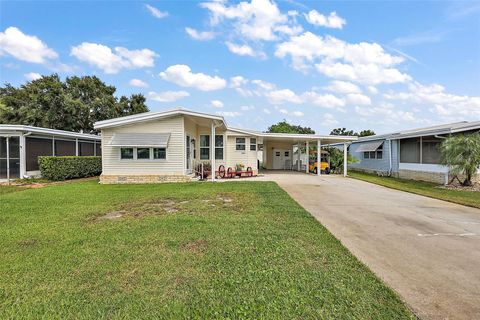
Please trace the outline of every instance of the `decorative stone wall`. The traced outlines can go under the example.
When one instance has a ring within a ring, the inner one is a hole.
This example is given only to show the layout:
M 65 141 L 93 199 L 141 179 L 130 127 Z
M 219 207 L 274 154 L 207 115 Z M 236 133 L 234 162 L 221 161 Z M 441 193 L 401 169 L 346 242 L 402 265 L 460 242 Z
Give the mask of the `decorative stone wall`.
M 184 175 L 103 175 L 103 173 L 100 177 L 100 184 L 144 184 L 159 183 L 182 182 L 187 182 L 191 181 L 191 177 Z

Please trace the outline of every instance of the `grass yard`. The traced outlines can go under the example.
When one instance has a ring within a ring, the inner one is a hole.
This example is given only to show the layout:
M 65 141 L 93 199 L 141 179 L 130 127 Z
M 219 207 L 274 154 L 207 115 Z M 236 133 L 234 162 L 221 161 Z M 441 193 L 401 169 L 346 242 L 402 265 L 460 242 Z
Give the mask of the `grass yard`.
M 90 180 L 0 194 L 0 319 L 20 318 L 25 319 L 51 318 L 64 319 L 190 318 L 315 319 L 412 319 L 416 318 L 391 289 L 387 287 L 368 269 L 353 256 L 321 225 L 273 182 L 198 183 L 153 185 L 100 185 L 94 180 Z
M 442 188 L 437 184 L 425 182 L 387 177 L 383 177 L 371 174 L 355 171 L 349 171 L 349 177 L 373 183 L 395 189 L 409 192 L 447 201 L 473 207 L 480 208 L 480 193 L 472 191 L 452 190 Z

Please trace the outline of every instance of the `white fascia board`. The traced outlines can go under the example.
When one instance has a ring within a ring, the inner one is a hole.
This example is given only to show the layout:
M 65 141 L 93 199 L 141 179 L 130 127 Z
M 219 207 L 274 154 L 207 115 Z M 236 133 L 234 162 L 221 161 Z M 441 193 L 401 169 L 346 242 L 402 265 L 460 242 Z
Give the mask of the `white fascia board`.
M 181 115 L 186 115 L 200 117 L 219 121 L 226 125 L 226 122 L 222 116 L 219 116 L 191 111 L 179 109 L 172 110 L 159 112 L 149 112 L 130 116 L 111 119 L 97 122 L 93 125 L 95 129 L 100 129 L 119 126 L 140 122 L 164 118 L 172 116 Z

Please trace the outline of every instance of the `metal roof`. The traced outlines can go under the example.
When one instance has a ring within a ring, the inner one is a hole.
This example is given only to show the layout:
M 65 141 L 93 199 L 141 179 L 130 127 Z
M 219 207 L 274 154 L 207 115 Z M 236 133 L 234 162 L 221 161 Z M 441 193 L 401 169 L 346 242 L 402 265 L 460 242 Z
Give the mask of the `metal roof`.
M 418 137 L 422 136 L 445 135 L 455 133 L 468 131 L 473 130 L 480 130 L 480 121 L 469 122 L 467 121 L 461 121 L 463 122 L 458 122 L 433 126 L 421 128 L 405 130 L 397 132 L 379 135 L 375 135 L 366 137 L 359 138 L 357 143 L 368 141 L 378 140 L 393 139 L 400 139 Z
M 371 152 L 375 151 L 382 145 L 384 141 L 382 140 L 376 140 L 378 141 L 373 141 L 364 143 L 359 146 L 356 150 L 356 152 Z
M 43 134 L 51 136 L 68 137 L 78 138 L 83 139 L 95 140 L 100 141 L 102 137 L 99 135 L 80 133 L 68 131 L 53 129 L 32 126 L 22 125 L 0 124 L 0 135 L 9 132 L 13 132 L 30 133 L 28 132 L 39 134 Z
M 168 145 L 170 134 L 168 133 L 115 133 L 110 141 L 109 145 L 116 147 L 153 147 L 166 148 Z

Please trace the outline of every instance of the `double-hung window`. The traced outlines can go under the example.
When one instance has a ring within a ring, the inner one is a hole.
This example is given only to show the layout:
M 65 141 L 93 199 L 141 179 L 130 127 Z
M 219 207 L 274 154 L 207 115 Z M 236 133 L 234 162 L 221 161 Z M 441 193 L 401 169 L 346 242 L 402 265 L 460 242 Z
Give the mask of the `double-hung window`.
M 134 149 L 132 148 L 121 148 L 121 159 L 133 159 L 134 157 Z
M 166 148 L 153 148 L 153 159 L 157 160 L 158 159 L 166 159 Z
M 210 135 L 200 135 L 200 160 L 209 160 L 210 158 Z
M 218 160 L 223 160 L 224 156 L 224 139 L 223 135 L 216 135 L 215 138 L 215 159 Z
M 256 138 L 250 138 L 250 151 L 256 151 L 257 149 L 257 142 Z
M 245 151 L 246 138 L 236 138 L 236 150 L 239 151 Z
M 137 148 L 137 159 L 140 160 L 150 159 L 150 148 Z

